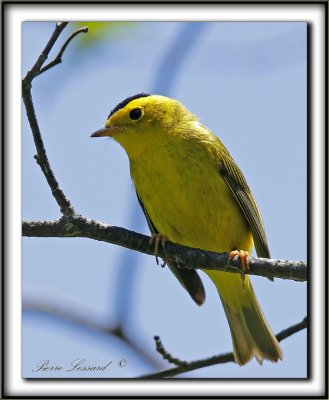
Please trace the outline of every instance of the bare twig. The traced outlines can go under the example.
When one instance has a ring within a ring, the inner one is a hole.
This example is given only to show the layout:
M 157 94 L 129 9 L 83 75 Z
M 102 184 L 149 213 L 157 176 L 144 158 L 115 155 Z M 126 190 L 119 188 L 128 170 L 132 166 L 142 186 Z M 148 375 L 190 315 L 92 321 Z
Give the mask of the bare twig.
M 171 354 L 166 351 L 165 348 L 164 348 L 159 336 L 154 336 L 154 338 L 156 345 L 156 349 L 158 353 L 162 355 L 162 357 L 170 363 L 174 364 L 177 366 L 182 366 L 187 364 L 187 362 L 186 361 L 182 361 L 177 358 L 172 357 Z
M 55 29 L 51 37 L 32 68 L 27 74 L 23 81 L 23 94 L 25 90 L 30 90 L 32 81 L 39 73 L 42 66 L 47 59 L 50 52 L 57 40 L 60 35 L 65 28 L 68 24 L 68 22 L 57 22 L 55 28 Z
M 66 22 L 61 22 L 56 24 L 55 29 L 50 39 L 35 64 L 22 81 L 22 94 L 23 100 L 35 143 L 37 153 L 35 158 L 41 169 L 46 179 L 54 197 L 63 215 L 68 216 L 73 215 L 75 212 L 70 202 L 60 188 L 56 178 L 52 170 L 47 156 L 42 137 L 35 111 L 31 93 L 31 84 L 34 78 L 40 74 L 42 66 L 48 57 L 49 53 L 54 45 L 59 36 L 68 23 Z M 63 53 L 69 42 L 66 42 L 63 47 L 61 54 Z M 71 35 L 70 40 L 75 36 Z M 51 67 L 45 67 L 48 69 Z
M 303 329 L 307 328 L 308 324 L 308 320 L 307 317 L 303 317 L 305 318 L 300 322 L 296 324 L 291 326 L 288 328 L 283 330 L 279 333 L 276 336 L 279 342 L 298 332 Z
M 150 237 L 142 234 L 141 234 L 119 227 L 107 225 L 103 223 L 88 219 L 81 216 L 74 215 L 69 218 L 64 218 L 54 221 L 23 221 L 23 236 L 34 237 L 83 237 L 106 242 L 118 245 L 147 254 L 153 255 L 154 249 L 149 245 Z M 179 245 L 168 241 L 165 250 L 159 247 L 158 255 L 168 261 L 175 263 L 178 267 L 192 269 L 196 268 L 217 270 L 238 273 L 242 271 L 240 260 L 237 256 L 230 261 L 228 253 L 218 253 L 201 250 Z M 283 260 L 278 260 L 250 257 L 249 268 L 246 272 L 248 274 L 262 276 L 270 278 L 277 278 L 288 279 L 298 281 L 307 281 L 307 268 L 306 263 Z
M 70 202 L 66 197 L 64 193 L 59 186 L 58 182 L 51 168 L 46 152 L 41 134 L 35 112 L 32 97 L 30 91 L 23 93 L 23 99 L 27 114 L 27 115 L 32 131 L 37 153 L 35 156 L 35 158 L 41 169 L 46 179 L 54 197 L 61 210 L 62 214 L 67 216 L 74 214 L 74 210 Z
M 61 63 L 62 61 L 62 56 L 69 43 L 71 42 L 74 37 L 81 33 L 86 33 L 88 32 L 88 28 L 89 27 L 85 26 L 73 32 L 69 38 L 66 41 L 53 61 L 52 61 L 41 69 L 37 75 L 41 75 L 43 73 L 56 65 Z
M 138 378 L 147 379 L 155 379 L 171 377 L 175 376 L 179 374 L 206 367 L 214 365 L 227 363 L 230 362 L 235 362 L 233 353 L 227 353 L 204 359 L 183 363 L 181 365 L 174 368 L 161 371 L 151 374 L 141 376 Z M 276 336 L 279 341 L 281 341 L 298 332 L 302 330 L 307 328 L 307 316 L 302 321 L 298 323 L 293 325 L 277 334 Z

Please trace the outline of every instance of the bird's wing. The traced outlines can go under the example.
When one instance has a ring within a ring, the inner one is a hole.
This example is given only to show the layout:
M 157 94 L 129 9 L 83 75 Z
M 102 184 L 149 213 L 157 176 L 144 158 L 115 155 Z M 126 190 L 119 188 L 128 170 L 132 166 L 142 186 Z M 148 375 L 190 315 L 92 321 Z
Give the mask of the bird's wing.
M 221 157 L 220 167 L 220 171 L 236 199 L 240 207 L 250 226 L 257 254 L 260 257 L 270 258 L 270 254 L 267 242 L 267 240 L 261 216 L 255 201 L 244 177 L 241 171 L 229 154 L 226 154 Z
M 182 285 L 187 291 L 195 302 L 199 305 L 203 304 L 205 300 L 205 292 L 203 284 L 196 270 L 183 269 L 185 268 L 181 267 L 175 266 L 174 263 L 170 262 L 171 263 L 167 263 L 170 269 Z M 149 228 L 152 234 L 157 234 L 159 233 L 150 218 L 145 207 L 142 202 L 137 192 L 136 191 L 137 198 L 146 218 Z

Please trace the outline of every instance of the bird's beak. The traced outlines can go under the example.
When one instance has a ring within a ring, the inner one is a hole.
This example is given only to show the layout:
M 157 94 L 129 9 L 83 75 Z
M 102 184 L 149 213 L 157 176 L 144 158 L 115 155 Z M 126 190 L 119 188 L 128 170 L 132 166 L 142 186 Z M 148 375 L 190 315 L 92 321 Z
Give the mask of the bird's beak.
M 91 137 L 110 137 L 121 131 L 122 130 L 118 127 L 114 126 L 109 126 L 111 127 L 105 127 L 98 130 L 91 135 Z

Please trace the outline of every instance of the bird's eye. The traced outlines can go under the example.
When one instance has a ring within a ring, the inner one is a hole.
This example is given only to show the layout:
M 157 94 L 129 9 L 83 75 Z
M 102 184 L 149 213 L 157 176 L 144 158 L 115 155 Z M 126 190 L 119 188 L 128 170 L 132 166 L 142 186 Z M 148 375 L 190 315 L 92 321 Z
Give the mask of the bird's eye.
M 138 120 L 142 115 L 142 110 L 140 108 L 136 108 L 131 110 L 129 115 L 132 120 Z

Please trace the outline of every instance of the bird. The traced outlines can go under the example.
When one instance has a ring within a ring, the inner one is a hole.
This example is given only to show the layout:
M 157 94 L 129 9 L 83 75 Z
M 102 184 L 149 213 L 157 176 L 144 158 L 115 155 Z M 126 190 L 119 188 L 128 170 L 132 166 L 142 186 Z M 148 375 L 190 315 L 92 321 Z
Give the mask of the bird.
M 232 256 L 239 255 L 242 264 L 248 269 L 248 256 L 254 247 L 259 257 L 271 258 L 262 218 L 251 191 L 243 174 L 220 139 L 199 121 L 198 117 L 192 113 L 178 100 L 160 95 L 142 92 L 129 97 L 119 103 L 109 114 L 104 127 L 93 133 L 91 137 L 110 137 L 120 144 L 128 156 L 131 176 L 139 203 L 144 213 L 156 247 L 161 243 L 165 247 L 166 241 L 214 252 L 228 252 Z M 242 278 L 239 274 L 213 270 L 202 269 L 216 286 L 228 321 L 232 339 L 234 359 L 238 365 L 244 365 L 255 357 L 260 364 L 265 360 L 276 362 L 283 357 L 282 350 L 265 317 L 257 300 L 248 273 Z M 198 306 L 205 302 L 205 290 L 199 274 L 196 269 L 185 269 L 171 261 L 167 265 Z

